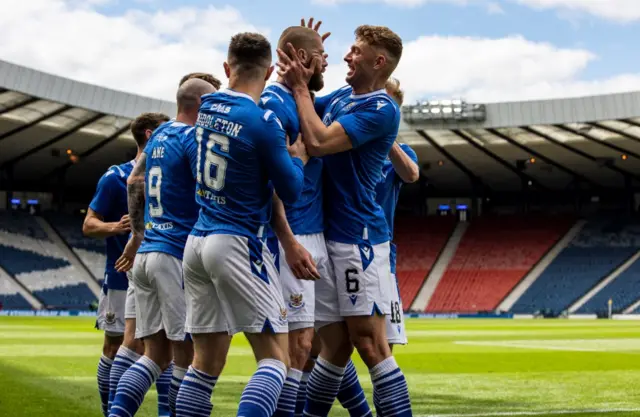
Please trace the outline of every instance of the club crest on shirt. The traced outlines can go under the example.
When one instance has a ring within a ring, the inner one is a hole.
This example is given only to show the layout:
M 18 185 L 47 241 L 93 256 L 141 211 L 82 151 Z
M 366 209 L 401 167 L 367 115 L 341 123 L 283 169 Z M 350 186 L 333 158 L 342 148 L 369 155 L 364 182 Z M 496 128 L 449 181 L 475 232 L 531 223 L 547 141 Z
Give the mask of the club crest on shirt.
M 304 307 L 305 303 L 303 300 L 303 294 L 299 293 L 301 294 L 291 294 L 289 297 L 289 302 L 288 304 L 291 309 L 299 309 L 303 307 Z

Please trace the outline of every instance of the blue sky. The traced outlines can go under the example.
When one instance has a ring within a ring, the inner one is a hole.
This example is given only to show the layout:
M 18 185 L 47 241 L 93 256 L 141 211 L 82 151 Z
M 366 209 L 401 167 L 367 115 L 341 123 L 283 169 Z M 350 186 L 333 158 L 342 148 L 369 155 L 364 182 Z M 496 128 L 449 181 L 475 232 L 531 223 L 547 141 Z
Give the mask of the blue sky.
M 255 30 L 265 33 L 274 43 L 284 27 L 299 23 L 300 16 L 313 16 L 324 21 L 323 29 L 333 32 L 326 44 L 330 65 L 327 75 L 327 88 L 338 88 L 343 82 L 345 70 L 341 57 L 353 38 L 353 28 L 365 23 L 389 26 L 404 38 L 405 54 L 396 74 L 400 79 L 409 99 L 459 97 L 486 102 L 586 95 L 640 89 L 640 59 L 634 51 L 635 39 L 640 39 L 640 0 L 286 0 L 259 1 L 255 0 L 215 1 L 191 0 L 8 0 L 8 12 L 0 21 L 9 34 L 0 40 L 0 58 L 84 81 L 171 100 L 179 74 L 193 70 L 207 70 L 222 77 L 221 67 L 228 39 L 236 31 Z

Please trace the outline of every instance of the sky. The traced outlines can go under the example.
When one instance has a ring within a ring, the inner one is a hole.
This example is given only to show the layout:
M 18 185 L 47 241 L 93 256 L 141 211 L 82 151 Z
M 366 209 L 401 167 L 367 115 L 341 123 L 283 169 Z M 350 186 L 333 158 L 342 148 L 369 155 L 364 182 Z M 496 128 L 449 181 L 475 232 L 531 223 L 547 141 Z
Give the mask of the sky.
M 299 24 L 301 17 L 314 17 L 323 21 L 322 29 L 332 33 L 325 43 L 329 64 L 325 77 L 325 92 L 342 87 L 347 69 L 342 57 L 353 41 L 353 31 L 360 24 L 386 25 L 402 37 L 404 45 L 403 57 L 395 73 L 405 91 L 405 104 L 418 100 L 458 98 L 481 103 L 580 96 L 640 90 L 640 57 L 637 46 L 640 35 L 640 0 L 221 0 L 0 0 L 1 12 L 0 59 L 81 81 L 161 99 L 174 100 L 177 83 L 184 74 L 195 71 L 211 72 L 226 82 L 222 68 L 230 36 L 238 32 L 255 31 L 262 33 L 275 45 L 280 34 L 286 27 Z

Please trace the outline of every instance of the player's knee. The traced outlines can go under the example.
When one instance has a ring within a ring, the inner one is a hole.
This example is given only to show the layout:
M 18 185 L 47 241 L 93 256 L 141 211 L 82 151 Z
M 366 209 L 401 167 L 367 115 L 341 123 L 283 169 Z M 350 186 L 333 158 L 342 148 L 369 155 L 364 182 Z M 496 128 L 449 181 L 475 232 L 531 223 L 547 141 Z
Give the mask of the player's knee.
M 103 355 L 111 359 L 115 358 L 117 352 L 123 341 L 122 336 L 111 337 L 109 336 L 105 336 L 103 344 Z
M 370 368 L 381 362 L 389 356 L 390 356 L 389 346 L 386 340 L 381 341 L 373 335 L 365 335 L 362 334 L 356 335 L 352 339 L 353 344 L 364 362 Z

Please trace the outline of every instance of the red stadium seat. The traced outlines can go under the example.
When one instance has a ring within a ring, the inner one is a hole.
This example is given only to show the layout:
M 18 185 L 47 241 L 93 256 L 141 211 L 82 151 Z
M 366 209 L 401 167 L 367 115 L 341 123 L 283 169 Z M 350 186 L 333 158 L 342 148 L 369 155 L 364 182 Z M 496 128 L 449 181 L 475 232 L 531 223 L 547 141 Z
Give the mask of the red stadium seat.
M 495 310 L 499 304 L 544 255 L 571 227 L 573 221 L 564 217 L 529 217 L 502 216 L 476 219 L 469 226 L 453 258 L 447 268 L 427 307 L 426 312 L 474 312 Z

